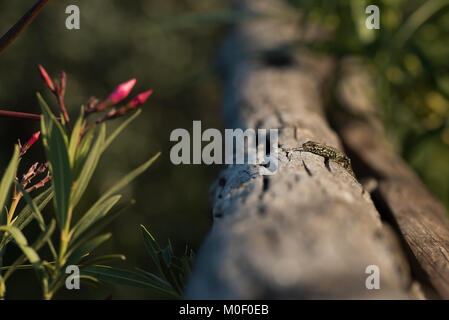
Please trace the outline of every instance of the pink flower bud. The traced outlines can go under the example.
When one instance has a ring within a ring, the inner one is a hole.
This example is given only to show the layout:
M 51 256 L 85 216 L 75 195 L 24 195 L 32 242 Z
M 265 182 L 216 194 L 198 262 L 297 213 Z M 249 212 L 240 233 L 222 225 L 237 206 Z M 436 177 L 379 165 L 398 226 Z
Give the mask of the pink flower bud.
M 30 147 L 39 139 L 40 135 L 40 131 L 39 131 L 35 133 L 34 133 L 27 143 L 26 145 L 29 145 Z
M 38 66 L 40 74 L 42 78 L 47 85 L 53 93 L 55 91 L 55 87 L 53 82 L 44 68 L 40 65 Z
M 32 136 L 24 146 L 22 146 L 20 153 L 20 155 L 24 155 L 31 147 L 32 145 L 36 143 L 40 136 L 40 131 L 37 132 L 32 135 Z
M 119 85 L 110 95 L 108 99 L 110 101 L 115 104 L 119 103 L 121 101 L 127 97 L 136 83 L 136 79 L 131 79 L 129 81 Z
M 153 91 L 151 90 L 144 92 L 135 97 L 134 99 L 129 102 L 128 107 L 130 110 L 135 109 L 147 101 L 150 96 L 152 95 Z

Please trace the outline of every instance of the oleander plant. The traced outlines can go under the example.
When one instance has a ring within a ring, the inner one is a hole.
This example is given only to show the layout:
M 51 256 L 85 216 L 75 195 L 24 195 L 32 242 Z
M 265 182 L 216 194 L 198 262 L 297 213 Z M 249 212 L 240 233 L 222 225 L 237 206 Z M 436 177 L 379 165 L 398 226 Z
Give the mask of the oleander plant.
M 119 135 L 140 113 L 139 107 L 148 99 L 152 91 L 144 92 L 120 107 L 116 107 L 128 96 L 137 80 L 133 79 L 117 87 L 106 100 L 100 102 L 92 97 L 86 105 L 80 108 L 79 116 L 73 123 L 69 117 L 64 102 L 66 83 L 66 76 L 63 71 L 59 81 L 52 81 L 43 67 L 39 66 L 39 71 L 47 86 L 54 95 L 59 106 L 58 110 L 52 110 L 38 92 L 37 99 L 42 110 L 42 115 L 14 114 L 9 115 L 29 118 L 40 117 L 41 130 L 37 132 L 23 145 L 19 142 L 3 175 L 0 186 L 0 298 L 4 298 L 7 291 L 8 280 L 15 271 L 22 269 L 33 269 L 39 281 L 44 299 L 51 299 L 60 288 L 65 285 L 66 269 L 70 266 L 76 266 L 80 269 L 79 279 L 97 283 L 103 279 L 117 278 L 119 283 L 133 276 L 132 272 L 123 273 L 106 265 L 112 261 L 125 259 L 123 255 L 116 254 L 93 256 L 92 251 L 109 239 L 112 235 L 101 231 L 130 204 L 121 204 L 119 191 L 141 174 L 159 157 L 159 153 L 112 185 L 109 189 L 86 210 L 79 209 L 78 205 L 82 199 L 100 161 L 102 153 L 110 146 Z M 21 161 L 26 156 L 29 149 L 37 144 L 42 139 L 47 162 L 41 163 L 37 162 L 29 168 L 22 168 Z M 10 265 L 3 265 L 10 246 L 18 246 L 23 254 Z M 129 114 L 134 113 L 113 132 L 107 133 L 106 122 Z M 32 243 L 27 238 L 27 228 L 34 220 L 42 232 Z M 52 254 L 48 257 L 39 253 L 46 246 Z M 90 115 L 107 113 L 90 122 Z M 154 279 L 148 277 L 146 284 L 151 287 Z M 52 202 L 54 210 L 46 210 Z M 46 211 L 55 213 L 50 216 Z M 146 277 L 142 272 L 142 278 Z
M 151 233 L 142 224 L 141 229 L 143 242 L 158 274 L 137 268 L 121 269 L 112 266 L 115 262 L 125 260 L 125 254 L 96 254 L 96 250 L 113 237 L 105 228 L 123 212 L 129 209 L 135 201 L 122 201 L 121 191 L 149 168 L 160 155 L 158 153 L 129 173 L 112 182 L 108 180 L 108 188 L 95 200 L 87 190 L 97 170 L 101 165 L 103 153 L 110 147 L 117 147 L 116 140 L 142 112 L 141 107 L 152 94 L 152 90 L 145 91 L 125 102 L 137 82 L 135 78 L 117 86 L 107 98 L 102 100 L 92 97 L 80 108 L 77 117 L 70 117 L 65 102 L 67 82 L 66 72 L 61 72 L 59 79 L 52 80 L 44 67 L 38 66 L 39 73 L 47 88 L 55 98 L 53 103 L 48 103 L 39 92 L 36 98 L 41 110 L 39 114 L 26 113 L 0 109 L 1 122 L 13 119 L 26 122 L 32 120 L 40 122 L 40 130 L 35 132 L 23 145 L 19 139 L 8 165 L 0 169 L 0 300 L 7 299 L 10 286 L 15 287 L 11 277 L 17 273 L 35 272 L 37 282 L 27 283 L 27 287 L 39 284 L 42 299 L 50 300 L 64 288 L 70 290 L 79 289 L 82 282 L 97 285 L 107 283 L 149 289 L 155 295 L 177 299 L 182 297 L 186 280 L 190 274 L 194 252 L 187 246 L 182 256 L 176 256 L 170 239 L 166 248 L 161 247 Z M 0 56 L 11 46 L 48 4 L 50 0 L 38 0 L 0 39 Z M 46 160 L 33 161 L 29 149 L 43 147 Z M 126 119 L 113 130 L 107 129 L 107 123 L 116 119 Z

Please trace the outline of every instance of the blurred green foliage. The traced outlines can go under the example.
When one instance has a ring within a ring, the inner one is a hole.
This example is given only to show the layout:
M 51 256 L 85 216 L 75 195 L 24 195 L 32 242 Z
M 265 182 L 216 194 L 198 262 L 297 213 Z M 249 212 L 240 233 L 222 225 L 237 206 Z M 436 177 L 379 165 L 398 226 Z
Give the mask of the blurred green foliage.
M 449 209 L 449 44 L 449 0 L 386 0 L 373 2 L 366 0 L 289 0 L 305 13 L 305 21 L 317 22 L 326 26 L 333 32 L 332 40 L 319 44 L 315 43 L 310 45 L 335 55 L 339 58 L 354 55 L 363 57 L 375 81 L 377 91 L 380 95 L 381 115 L 387 131 L 387 137 L 397 149 L 420 175 L 429 187 Z M 365 21 L 370 14 L 365 14 L 365 8 L 373 3 L 380 8 L 380 30 L 366 28 Z
M 75 114 L 91 95 L 104 99 L 120 83 L 132 78 L 138 79 L 134 94 L 150 88 L 155 92 L 143 108 L 142 114 L 105 154 L 86 195 L 86 201 L 79 206 L 86 207 L 106 190 L 111 183 L 159 151 L 163 154 L 150 170 L 125 190 L 123 194 L 136 200 L 136 205 L 119 217 L 109 230 L 116 236 L 104 246 L 104 252 L 123 252 L 129 259 L 118 267 L 132 269 L 136 266 L 153 272 L 157 271 L 147 253 L 140 232 L 140 224 L 147 225 L 164 246 L 171 239 L 175 248 L 183 248 L 187 242 L 196 250 L 211 225 L 208 195 L 209 188 L 216 175 L 217 167 L 203 166 L 173 166 L 169 160 L 170 132 L 176 128 L 191 128 L 193 120 L 202 120 L 203 127 L 221 128 L 219 116 L 221 93 L 218 79 L 214 71 L 214 64 L 224 23 L 230 22 L 226 13 L 228 2 L 221 0 L 98 0 L 92 1 L 60 0 L 51 2 L 23 34 L 0 58 L 0 106 L 9 110 L 39 113 L 35 91 L 46 91 L 37 71 L 37 64 L 43 64 L 53 77 L 64 69 L 68 75 L 66 102 L 70 113 Z M 39 123 L 0 119 L 0 167 L 4 168 L 8 162 L 17 138 L 26 139 L 39 128 Z M 86 288 L 76 293 L 67 292 L 58 297 L 103 299 L 111 293 L 113 298 L 156 298 L 151 290 L 112 286 L 95 289 Z M 4 33 L 34 4 L 34 0 L 0 2 L 0 33 Z M 28 289 L 35 281 L 31 273 L 19 272 L 10 282 L 9 297 L 36 298 L 40 293 Z M 65 27 L 65 8 L 72 4 L 78 5 L 81 12 L 81 30 L 68 31 Z M 43 160 L 43 147 L 30 150 L 29 159 Z M 47 95 L 46 100 L 56 106 L 53 96 Z M 122 122 L 110 123 L 111 131 Z

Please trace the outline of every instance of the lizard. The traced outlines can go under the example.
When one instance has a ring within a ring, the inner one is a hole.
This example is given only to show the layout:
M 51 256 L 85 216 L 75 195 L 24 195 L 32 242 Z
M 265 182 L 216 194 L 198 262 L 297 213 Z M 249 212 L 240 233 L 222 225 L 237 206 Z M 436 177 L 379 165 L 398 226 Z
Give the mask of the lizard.
M 342 152 L 332 147 L 320 143 L 309 141 L 304 143 L 301 147 L 287 148 L 281 148 L 281 150 L 288 152 L 293 152 L 298 151 L 309 152 L 323 157 L 325 160 L 335 162 L 339 164 L 345 168 L 348 173 L 355 177 L 355 175 L 352 169 L 351 162 L 350 158 L 348 157 Z

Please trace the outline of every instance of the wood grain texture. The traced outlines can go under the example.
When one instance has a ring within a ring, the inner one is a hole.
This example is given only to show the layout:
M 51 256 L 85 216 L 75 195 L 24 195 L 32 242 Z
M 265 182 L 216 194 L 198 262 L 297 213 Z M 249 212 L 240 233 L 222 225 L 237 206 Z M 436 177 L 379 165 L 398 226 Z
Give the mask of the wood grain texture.
M 385 139 L 375 114 L 376 106 L 376 100 L 370 93 L 373 87 L 370 82 L 368 74 L 359 61 L 352 60 L 343 62 L 342 83 L 339 88 L 340 96 L 340 104 L 346 111 L 347 115 L 338 122 L 338 131 L 358 166 L 359 172 L 376 179 L 377 188 L 374 195 L 383 208 L 382 215 L 393 221 L 410 253 L 416 274 L 424 280 L 429 282 L 440 298 L 449 299 L 449 220 L 444 207 L 427 189 L 409 166 L 397 155 L 393 152 L 391 147 Z
M 449 299 L 449 224 L 444 207 L 433 196 L 405 163 L 390 151 L 378 136 L 368 129 L 367 125 L 346 122 L 345 127 L 341 132 L 344 140 L 349 146 L 372 172 L 376 172 L 378 188 L 377 193 L 380 201 L 385 205 L 388 212 L 384 213 L 391 216 L 419 266 L 438 293 L 441 298 Z
M 393 233 L 382 221 L 369 195 L 356 180 L 339 163 L 325 163 L 322 157 L 309 153 L 281 153 L 279 155 L 279 170 L 274 176 L 260 176 L 256 165 L 235 165 L 224 168 L 211 190 L 211 197 L 214 225 L 197 257 L 193 274 L 186 292 L 187 299 L 304 299 L 361 298 L 365 299 L 388 298 L 407 298 L 411 282 L 409 266 Z M 287 18 L 267 17 L 236 26 L 223 47 L 224 95 L 224 119 L 227 128 L 279 128 L 279 144 L 285 148 L 298 146 L 309 140 L 325 143 L 341 150 L 340 140 L 324 118 L 322 90 L 333 69 L 333 61 L 325 57 L 318 57 L 302 51 L 292 54 L 266 58 L 264 51 L 273 52 L 299 37 L 321 35 L 317 28 L 298 30 L 297 17 Z M 238 1 L 240 10 L 250 9 L 262 15 L 286 10 L 279 0 Z M 365 268 L 370 265 L 378 265 L 381 273 L 381 290 L 367 290 Z

